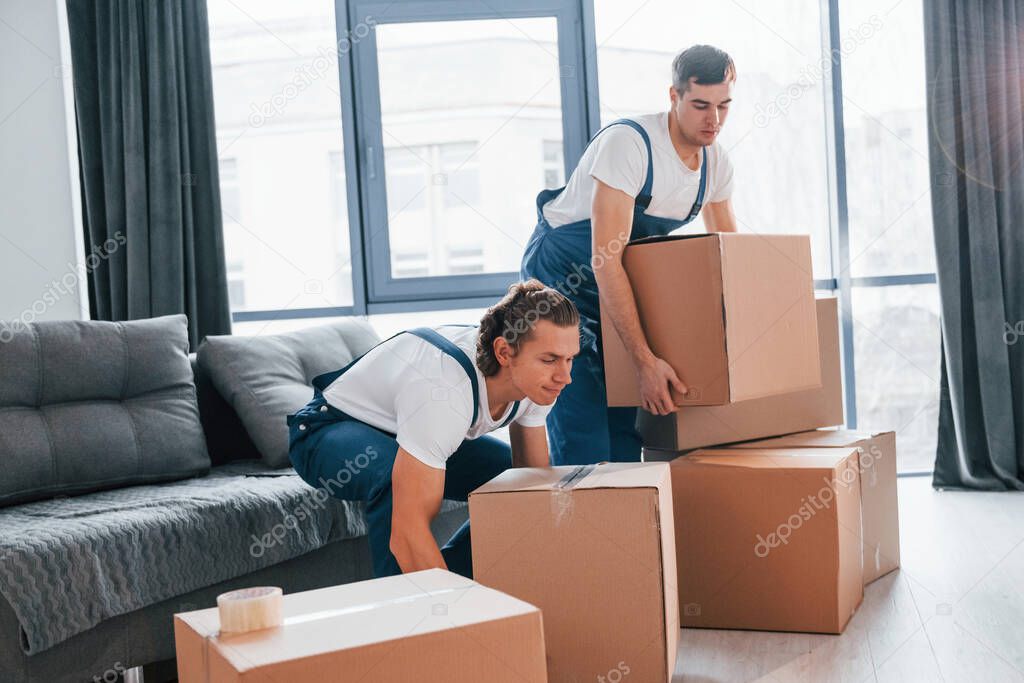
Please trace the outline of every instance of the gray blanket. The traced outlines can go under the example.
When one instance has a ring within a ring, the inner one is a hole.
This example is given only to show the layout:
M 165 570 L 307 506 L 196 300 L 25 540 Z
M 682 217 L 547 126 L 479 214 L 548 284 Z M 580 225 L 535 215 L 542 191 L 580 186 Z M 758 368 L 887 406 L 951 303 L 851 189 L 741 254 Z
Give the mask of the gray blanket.
M 336 540 L 365 534 L 365 521 L 360 505 L 323 497 L 290 470 L 271 470 L 254 460 L 215 467 L 208 476 L 161 484 L 130 487 L 69 498 L 59 498 L 0 509 L 0 592 L 12 607 L 22 626 L 22 646 L 27 655 L 38 653 L 92 627 L 103 620 L 302 555 Z

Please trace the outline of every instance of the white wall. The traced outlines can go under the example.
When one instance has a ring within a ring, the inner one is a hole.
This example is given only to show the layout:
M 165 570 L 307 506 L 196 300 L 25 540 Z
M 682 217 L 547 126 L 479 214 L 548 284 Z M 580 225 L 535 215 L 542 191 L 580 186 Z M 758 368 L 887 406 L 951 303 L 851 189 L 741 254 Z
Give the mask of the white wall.
M 0 9 L 0 159 L 0 322 L 87 318 L 87 304 L 83 316 L 84 274 L 78 264 L 82 241 L 80 229 L 77 157 L 74 146 L 70 62 L 68 54 L 63 0 L 1 0 Z

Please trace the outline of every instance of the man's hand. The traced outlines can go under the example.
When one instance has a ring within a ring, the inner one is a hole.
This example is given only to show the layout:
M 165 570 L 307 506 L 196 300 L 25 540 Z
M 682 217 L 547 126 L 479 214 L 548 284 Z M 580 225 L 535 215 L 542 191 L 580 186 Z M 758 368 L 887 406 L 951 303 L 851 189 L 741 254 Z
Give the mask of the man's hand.
M 399 447 L 392 471 L 392 522 L 390 538 L 390 548 L 403 573 L 435 568 L 448 569 L 430 529 L 430 523 L 440 510 L 444 492 L 445 470 L 430 467 Z
M 680 379 L 672 367 L 662 359 L 654 357 L 650 361 L 641 365 L 638 372 L 642 405 L 645 410 L 657 415 L 666 415 L 676 412 L 678 408 L 671 397 L 670 386 L 683 395 L 688 394 L 688 388 Z

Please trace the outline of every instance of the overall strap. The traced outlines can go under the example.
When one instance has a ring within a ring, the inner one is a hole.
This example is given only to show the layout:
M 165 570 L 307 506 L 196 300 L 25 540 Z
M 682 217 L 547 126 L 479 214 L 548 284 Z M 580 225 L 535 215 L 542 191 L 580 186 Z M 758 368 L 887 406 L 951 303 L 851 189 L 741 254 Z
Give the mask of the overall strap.
M 476 368 L 463 350 L 432 328 L 422 327 L 407 331 L 426 341 L 452 357 L 463 367 L 471 382 L 473 399 L 473 415 L 471 425 L 476 423 L 479 410 L 479 386 Z
M 475 367 L 463 350 L 431 328 L 417 328 L 409 331 L 409 332 L 422 338 L 456 359 L 467 373 L 471 381 L 473 392 L 474 413 L 471 424 L 475 424 L 478 416 L 479 392 L 478 378 Z M 502 423 L 499 428 L 507 426 L 515 417 L 520 406 L 520 401 L 515 401 L 508 417 Z M 445 325 L 452 327 L 476 327 L 476 325 Z
M 684 225 L 694 220 L 701 210 L 705 193 L 707 181 L 707 148 L 703 146 L 702 151 L 701 171 L 698 192 L 696 199 L 689 214 L 682 224 Z
M 615 125 L 626 125 L 632 128 L 640 134 L 646 147 L 648 162 L 646 176 L 643 186 L 635 199 L 635 204 L 646 210 L 650 203 L 652 198 L 653 176 L 653 160 L 652 149 L 649 137 L 644 128 L 634 120 L 623 118 L 609 123 L 596 133 L 591 142 L 602 132 L 608 128 Z
M 511 411 L 509 415 L 498 428 L 502 428 L 508 425 L 516 416 L 521 402 L 517 400 L 514 403 Z M 480 325 L 474 324 L 446 324 L 445 327 L 477 327 Z M 471 380 L 475 378 L 475 372 L 471 376 Z M 475 422 L 475 415 L 474 417 L 474 424 Z
M 508 425 L 515 418 L 517 413 L 520 406 L 520 401 L 516 400 L 514 403 L 511 411 L 506 419 L 502 423 L 499 427 L 499 429 L 504 427 Z

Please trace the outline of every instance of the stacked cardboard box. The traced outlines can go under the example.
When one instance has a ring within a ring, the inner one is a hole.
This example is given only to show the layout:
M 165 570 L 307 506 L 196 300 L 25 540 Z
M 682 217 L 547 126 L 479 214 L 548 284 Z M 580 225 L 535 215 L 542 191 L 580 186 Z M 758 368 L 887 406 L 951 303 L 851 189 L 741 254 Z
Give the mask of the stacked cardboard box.
M 662 463 L 604 463 L 579 467 L 526 468 L 509 470 L 472 493 L 469 498 L 474 576 L 481 583 L 538 606 L 543 612 L 550 681 L 634 680 L 654 682 L 671 680 L 677 651 L 678 616 L 670 467 Z
M 863 537 L 864 585 L 898 568 L 900 562 L 895 432 L 887 432 L 875 434 L 846 430 L 829 430 L 821 429 L 762 440 L 736 444 L 736 448 L 753 449 L 792 449 L 796 453 L 803 453 L 803 449 L 835 448 L 841 450 L 856 448 L 859 456 L 860 488 L 862 507 Z
M 675 518 L 679 596 L 682 626 L 840 633 L 862 599 L 860 491 L 856 448 L 834 449 L 738 449 L 700 450 L 671 461 Z
M 449 572 L 436 569 L 287 595 L 283 597 L 283 625 L 239 634 L 221 633 L 217 607 L 174 615 L 174 627 L 178 676 L 182 683 L 236 683 L 271 681 L 377 681 L 399 683 L 415 680 L 441 683 L 494 681 L 542 683 L 547 680 L 541 611 L 534 606 Z
M 669 416 L 656 416 L 641 410 L 637 425 L 644 443 L 644 460 L 670 460 L 674 493 L 680 620 L 686 626 L 840 633 L 860 601 L 864 584 L 899 566 L 894 436 L 820 430 L 844 423 L 837 304 L 833 298 L 814 300 L 808 237 L 731 234 L 660 239 L 631 243 L 622 255 L 645 335 L 654 353 L 668 362 L 691 389 L 690 396 L 672 396 L 681 409 Z M 601 321 L 609 406 L 640 405 L 636 369 L 606 314 Z
M 658 416 L 642 410 L 638 412 L 637 426 L 646 449 L 670 452 L 662 455 L 653 452 L 649 457 L 657 460 L 675 456 L 681 451 L 837 425 L 844 422 L 837 303 L 836 298 L 822 298 L 815 301 L 821 387 L 717 406 L 686 406 L 668 416 Z

